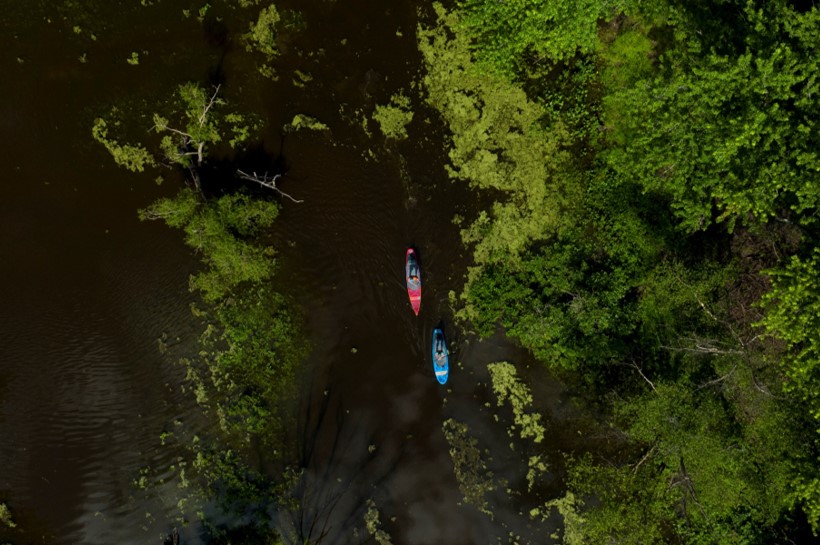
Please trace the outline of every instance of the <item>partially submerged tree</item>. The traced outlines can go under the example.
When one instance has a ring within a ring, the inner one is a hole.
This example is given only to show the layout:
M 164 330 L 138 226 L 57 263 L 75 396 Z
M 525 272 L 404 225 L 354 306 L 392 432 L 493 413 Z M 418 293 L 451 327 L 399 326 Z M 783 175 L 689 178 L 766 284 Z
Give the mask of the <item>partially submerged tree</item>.
M 204 160 L 206 144 L 219 142 L 221 138 L 215 119 L 208 114 L 215 105 L 224 105 L 224 101 L 218 98 L 220 84 L 215 87 L 213 94 L 209 98 L 204 89 L 194 83 L 186 83 L 179 87 L 177 93 L 182 102 L 183 108 L 182 125 L 181 129 L 169 126 L 169 120 L 157 113 L 153 114 L 154 130 L 158 133 L 170 133 L 163 136 L 160 145 L 162 151 L 166 159 L 186 167 L 191 167 L 191 156 L 197 157 L 197 166 L 201 166 Z
M 221 85 L 217 85 L 210 92 L 197 83 L 190 82 L 179 85 L 171 101 L 175 107 L 168 113 L 153 113 L 151 130 L 162 137 L 159 141 L 149 145 L 137 144 L 122 144 L 108 133 L 110 127 L 119 128 L 123 123 L 116 119 L 110 122 L 102 118 L 96 119 L 92 128 L 92 137 L 106 147 L 118 164 L 136 172 L 141 172 L 148 166 L 155 166 L 162 163 L 190 168 L 203 166 L 210 146 L 223 142 L 232 149 L 236 149 L 247 141 L 253 132 L 258 130 L 261 124 L 254 116 L 221 111 L 228 104 L 220 97 Z M 116 118 L 119 112 L 114 108 L 111 117 Z
M 185 188 L 175 197 L 161 199 L 140 212 L 141 219 L 163 219 L 169 226 L 182 229 L 186 235 L 186 243 L 197 251 L 207 266 L 205 270 L 191 277 L 191 289 L 199 291 L 207 301 L 215 301 L 243 282 L 260 282 L 272 275 L 274 263 L 272 248 L 252 242 L 262 229 L 270 226 L 278 214 L 278 207 L 275 203 L 252 198 L 243 194 L 226 195 L 214 200 L 203 200 L 200 194 L 189 188 Z

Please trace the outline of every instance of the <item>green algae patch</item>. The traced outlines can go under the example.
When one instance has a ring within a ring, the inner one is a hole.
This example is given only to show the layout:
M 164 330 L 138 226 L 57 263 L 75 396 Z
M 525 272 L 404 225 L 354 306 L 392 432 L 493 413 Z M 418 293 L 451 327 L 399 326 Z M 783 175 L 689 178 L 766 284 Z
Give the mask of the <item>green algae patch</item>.
M 412 120 L 414 115 L 410 108 L 410 99 L 401 93 L 393 95 L 389 104 L 385 105 L 377 105 L 372 118 L 377 121 L 382 132 L 388 139 L 402 140 L 408 137 L 406 127 Z
M 301 130 L 327 131 L 331 130 L 327 125 L 315 118 L 304 114 L 296 114 L 290 124 L 285 125 L 283 128 L 286 132 L 293 132 Z

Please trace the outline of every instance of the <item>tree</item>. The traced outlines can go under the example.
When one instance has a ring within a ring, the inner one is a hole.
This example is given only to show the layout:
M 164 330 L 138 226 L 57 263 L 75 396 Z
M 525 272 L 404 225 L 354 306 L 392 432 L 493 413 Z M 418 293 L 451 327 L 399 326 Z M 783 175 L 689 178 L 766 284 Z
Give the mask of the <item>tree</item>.
M 568 60 L 578 52 L 587 53 L 594 51 L 598 43 L 597 32 L 599 19 L 612 17 L 621 9 L 617 3 L 599 0 L 512 0 L 501 2 L 494 0 L 461 0 L 462 24 L 474 48 L 478 62 L 488 70 L 510 77 L 521 71 L 524 63 L 552 62 Z
M 192 167 L 202 167 L 210 145 L 216 144 L 226 139 L 229 146 L 235 148 L 245 143 L 251 135 L 251 131 L 258 129 L 260 123 L 254 117 L 233 112 L 216 114 L 215 110 L 225 106 L 226 102 L 218 96 L 221 86 L 217 85 L 211 94 L 197 83 L 189 82 L 177 87 L 172 100 L 176 106 L 171 114 L 154 113 L 152 131 L 163 136 L 152 148 L 157 149 L 156 154 L 141 144 L 122 144 L 108 135 L 109 124 L 105 119 L 97 118 L 92 128 L 92 137 L 106 147 L 117 164 L 141 173 L 147 166 L 155 166 L 163 160 L 171 164 L 186 167 L 198 183 L 198 177 Z M 118 120 L 111 124 L 118 129 L 123 123 Z M 116 117 L 119 113 L 115 108 L 112 112 Z
M 693 231 L 706 228 L 715 221 L 733 224 L 751 217 L 764 222 L 774 218 L 803 222 L 814 222 L 811 212 L 820 202 L 820 160 L 817 151 L 820 141 L 816 127 L 820 112 L 817 101 L 810 98 L 820 92 L 815 75 L 820 67 L 815 45 L 820 41 L 819 10 L 800 13 L 788 5 L 777 4 L 758 10 L 750 4 L 743 8 L 752 30 L 742 37 L 746 50 L 736 55 L 714 53 L 692 54 L 685 51 L 699 51 L 697 33 L 686 37 L 683 44 L 660 57 L 661 71 L 605 98 L 612 149 L 606 155 L 609 164 L 621 177 L 640 183 L 646 191 L 669 196 L 684 230 Z
M 817 334 L 820 329 L 820 249 L 815 247 L 808 257 L 792 256 L 787 265 L 781 269 L 769 271 L 773 284 L 771 291 L 763 297 L 762 302 L 766 312 L 761 322 L 769 336 L 779 340 L 784 344 L 782 352 L 774 354 L 787 379 L 785 389 L 793 394 L 805 404 L 805 410 L 815 422 L 820 421 L 820 339 Z M 820 481 L 812 467 L 797 478 L 796 497 L 805 504 L 808 516 L 814 528 L 820 527 Z
M 163 137 L 160 146 L 166 158 L 172 162 L 187 167 L 191 166 L 190 156 L 197 156 L 197 165 L 201 167 L 204 157 L 204 149 L 206 144 L 219 142 L 221 136 L 212 117 L 207 116 L 214 105 L 221 105 L 225 102 L 217 99 L 220 86 L 216 87 L 210 98 L 201 87 L 193 83 L 186 83 L 179 87 L 177 93 L 183 104 L 184 131 L 168 126 L 168 119 L 157 114 L 153 115 L 154 129 L 157 133 L 171 132 Z
M 161 199 L 140 213 L 141 219 L 163 219 L 172 227 L 183 229 L 186 235 L 186 243 L 200 253 L 207 269 L 191 277 L 191 288 L 200 291 L 205 300 L 213 302 L 223 297 L 235 287 L 243 283 L 257 283 L 270 277 L 274 270 L 273 249 L 253 242 L 252 238 L 258 235 L 262 229 L 270 226 L 278 214 L 278 206 L 272 202 L 252 199 L 244 194 L 226 195 L 211 201 L 203 200 L 198 192 L 186 187 L 175 197 Z

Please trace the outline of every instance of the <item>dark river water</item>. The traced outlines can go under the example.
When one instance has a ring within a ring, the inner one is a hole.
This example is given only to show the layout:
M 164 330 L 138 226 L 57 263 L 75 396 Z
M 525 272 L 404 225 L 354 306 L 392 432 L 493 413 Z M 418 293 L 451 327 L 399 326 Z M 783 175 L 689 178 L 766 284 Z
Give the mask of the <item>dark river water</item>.
M 181 11 L 198 5 L 161 0 L 146 8 L 136 2 L 0 2 L 0 150 L 0 499 L 11 507 L 18 529 L 0 534 L 15 543 L 157 543 L 175 524 L 177 496 L 171 484 L 143 492 L 132 486 L 142 467 L 167 467 L 179 453 L 160 445 L 159 434 L 196 418 L 195 403 L 181 391 L 185 371 L 157 348 L 160 336 L 173 340 L 175 356 L 194 349 L 199 326 L 189 311 L 188 277 L 198 263 L 177 232 L 159 224 L 138 222 L 136 210 L 175 190 L 174 183 L 153 184 L 156 173 L 137 175 L 121 170 L 89 135 L 92 120 L 118 102 L 138 103 L 169 91 L 186 80 L 205 81 L 219 69 L 229 101 L 231 89 L 243 88 L 248 106 L 262 112 L 270 128 L 264 145 L 273 158 L 280 151 L 289 169 L 281 187 L 304 203 L 285 202 L 274 235 L 281 265 L 274 283 L 302 307 L 312 352 L 308 359 L 299 434 L 308 463 L 303 519 L 326 532 L 324 543 L 354 543 L 354 528 L 361 528 L 366 500 L 373 499 L 395 544 L 506 543 L 510 532 L 534 543 L 547 543 L 555 524 L 530 525 L 518 512 L 529 510 L 525 493 L 513 501 L 502 491 L 490 498 L 493 519 L 462 503 L 441 423 L 449 417 L 467 423 L 487 454 L 491 469 L 514 490 L 526 489 L 520 461 L 502 424 L 494 423 L 486 363 L 507 359 L 527 367 L 528 357 L 502 340 L 479 341 L 454 325 L 447 293 L 460 288 L 469 260 L 452 219 L 456 213 L 469 216 L 478 205 L 466 189 L 447 180 L 438 121 L 419 107 L 407 142 L 385 143 L 373 122 L 365 134 L 360 116 L 411 84 L 421 69 L 414 39 L 418 3 L 351 0 L 299 2 L 308 29 L 284 42 L 278 82 L 261 83 L 247 57 L 231 39 L 231 19 L 202 25 Z M 578 440 L 577 415 L 562 387 L 531 365 L 538 400 L 550 430 L 546 450 L 559 464 L 558 448 L 572 448 Z M 411 244 L 420 252 L 425 290 L 419 318 L 412 314 L 403 285 L 404 251 Z M 451 344 L 451 379 L 445 388 L 435 383 L 429 356 L 430 332 L 442 321 Z M 331 131 L 281 134 L 279 128 L 299 113 L 309 114 L 330 125 Z M 313 76 L 303 88 L 292 83 L 293 69 Z M 195 527 L 182 530 L 185 543 L 200 542 Z M 125 62 L 133 50 L 141 53 L 139 66 Z M 559 476 L 545 485 L 560 491 Z

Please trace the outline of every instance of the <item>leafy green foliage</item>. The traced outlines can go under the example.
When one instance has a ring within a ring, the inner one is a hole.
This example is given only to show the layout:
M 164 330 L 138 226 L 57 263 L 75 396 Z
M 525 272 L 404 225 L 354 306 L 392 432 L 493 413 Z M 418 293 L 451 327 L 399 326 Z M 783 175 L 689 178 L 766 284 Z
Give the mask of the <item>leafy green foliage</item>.
M 602 64 L 603 73 L 601 79 L 610 91 L 616 91 L 628 88 L 636 83 L 653 75 L 653 65 L 651 56 L 654 52 L 653 43 L 643 28 L 636 24 L 622 30 L 614 35 L 608 42 L 602 42 L 599 48 L 599 53 Z
M 597 47 L 597 24 L 599 19 L 616 14 L 617 4 L 598 0 L 511 0 L 500 2 L 493 0 L 461 0 L 460 5 L 464 14 L 462 24 L 475 49 L 477 58 L 481 64 L 498 73 L 509 75 L 514 74 L 526 58 L 535 57 L 535 62 L 544 59 L 563 61 L 579 52 L 584 53 L 592 51 Z
M 391 538 L 385 531 L 381 529 L 381 524 L 379 518 L 379 512 L 375 503 L 372 499 L 368 499 L 367 504 L 367 510 L 364 517 L 366 530 L 373 536 L 378 545 L 391 545 Z
M 786 388 L 797 393 L 802 399 L 810 404 L 812 417 L 820 420 L 820 342 L 817 333 L 820 329 L 820 249 L 815 247 L 810 257 L 802 259 L 798 256 L 793 256 L 784 268 L 770 272 L 773 284 L 772 290 L 763 297 L 763 304 L 767 311 L 762 321 L 769 335 L 782 340 L 785 344 L 785 353 L 781 355 L 780 363 L 789 379 Z
M 516 256 L 534 239 L 557 226 L 562 204 L 573 195 L 558 190 L 557 172 L 561 171 L 569 156 L 560 147 L 565 134 L 560 124 L 547 132 L 539 125 L 545 110 L 528 99 L 521 89 L 507 82 L 476 70 L 470 54 L 469 42 L 463 34 L 456 34 L 451 40 L 450 33 L 460 24 L 457 15 L 445 12 L 438 6 L 439 26 L 433 29 L 419 28 L 419 46 L 428 69 L 424 82 L 429 95 L 427 101 L 441 113 L 452 134 L 450 156 L 452 177 L 467 180 L 473 187 L 499 189 L 507 197 L 493 206 L 492 215 L 484 213 L 464 234 L 466 242 L 477 242 L 476 260 L 481 263 Z
M 9 528 L 15 528 L 16 526 L 11 515 L 11 513 L 8 507 L 5 503 L 0 503 L 0 524 L 1 524 Z
M 212 107 L 224 105 L 224 101 L 217 97 L 218 90 L 211 96 L 198 84 L 189 82 L 178 86 L 177 95 L 181 108 L 180 123 L 181 129 L 170 127 L 168 119 L 158 114 L 153 115 L 154 127 L 157 133 L 166 133 L 161 140 L 160 146 L 166 158 L 173 163 L 188 167 L 192 164 L 190 156 L 198 156 L 197 164 L 201 164 L 204 158 L 206 144 L 218 143 L 222 138 L 215 116 L 209 115 Z M 232 117 L 233 121 L 237 121 L 237 117 Z M 243 121 L 239 116 L 238 121 Z
M 683 229 L 694 230 L 707 228 L 714 220 L 732 223 L 750 216 L 762 221 L 795 214 L 807 221 L 814 221 L 804 213 L 817 208 L 820 191 L 820 165 L 816 121 L 820 116 L 818 102 L 807 98 L 818 93 L 816 44 L 820 39 L 817 10 L 802 15 L 787 7 L 757 11 L 750 3 L 744 13 L 754 28 L 745 39 L 746 51 L 736 56 L 709 53 L 692 57 L 669 55 L 662 63 L 667 75 L 647 77 L 605 99 L 614 147 L 607 155 L 608 162 L 620 175 L 636 180 L 648 190 L 669 194 Z M 697 47 L 694 37 L 687 42 L 689 47 Z
M 202 338 L 202 345 L 209 348 L 207 360 L 209 389 L 214 389 L 217 401 L 215 408 L 222 430 L 240 445 L 253 439 L 274 450 L 282 448 L 282 415 L 286 414 L 294 398 L 293 383 L 296 368 L 304 355 L 304 345 L 295 334 L 299 327 L 288 308 L 287 301 L 269 288 L 257 285 L 219 302 L 212 314 L 216 328 L 206 330 Z
M 587 522 L 580 513 L 584 503 L 571 492 L 567 492 L 564 496 L 547 502 L 544 506 L 547 510 L 552 509 L 557 510 L 563 519 L 563 532 L 561 536 L 561 542 L 565 545 L 584 545 L 585 541 L 585 537 L 584 528 Z M 533 516 L 543 513 L 541 509 L 536 509 L 530 514 Z M 557 535 L 550 536 L 555 540 L 559 539 Z
M 258 235 L 260 230 L 271 225 L 279 211 L 275 203 L 252 199 L 243 194 L 227 195 L 213 201 L 203 202 L 192 189 L 184 189 L 176 197 L 161 199 L 140 214 L 143 219 L 164 219 L 170 226 L 183 229 L 186 235 L 186 243 L 200 253 L 207 269 L 191 277 L 191 288 L 200 291 L 206 301 L 213 302 L 223 297 L 235 287 L 246 282 L 257 283 L 270 277 L 274 268 L 273 252 L 271 248 L 253 243 L 249 238 Z
M 666 543 L 674 534 L 677 541 L 688 543 L 766 543 L 767 532 L 791 506 L 789 487 L 790 464 L 783 458 L 802 449 L 799 435 L 787 433 L 786 417 L 770 400 L 763 403 L 767 407 L 747 429 L 752 435 L 738 434 L 743 428 L 727 414 L 721 398 L 709 390 L 691 390 L 682 384 L 660 383 L 650 393 L 619 404 L 618 415 L 631 437 L 644 447 L 632 464 L 619 467 L 593 463 L 590 457 L 577 462 L 572 470 L 572 487 L 576 493 L 593 494 L 601 500 L 601 507 L 585 512 L 584 532 L 592 542 L 618 541 L 628 543 Z
M 281 20 L 279 12 L 273 3 L 261 10 L 255 23 L 251 25 L 248 33 L 243 36 L 246 44 L 246 48 L 250 51 L 258 51 L 269 57 L 274 57 L 279 55 L 279 50 L 276 42 L 277 38 L 278 26 Z
M 255 445 L 263 452 L 265 461 L 281 463 L 287 455 L 285 436 L 295 395 L 294 385 L 296 369 L 305 356 L 305 343 L 301 340 L 300 329 L 288 302 L 267 284 L 274 270 L 273 249 L 261 242 L 260 237 L 276 218 L 279 207 L 274 203 L 253 199 L 243 194 L 227 195 L 207 201 L 196 191 L 186 187 L 175 198 L 161 199 L 140 213 L 143 219 L 164 219 L 170 226 L 184 230 L 186 243 L 197 250 L 206 269 L 191 277 L 191 289 L 199 291 L 206 303 L 205 310 L 195 309 L 195 315 L 207 321 L 207 326 L 201 336 L 198 357 L 186 360 L 189 385 L 200 404 L 220 425 L 205 439 L 197 438 L 189 445 L 196 457 L 190 467 L 208 488 L 204 498 L 216 498 L 221 509 L 234 517 L 226 529 L 223 523 L 210 529 L 216 535 L 230 534 L 233 527 L 240 527 L 246 538 L 250 531 L 258 542 L 269 542 L 275 536 L 268 506 L 280 503 L 288 490 L 279 478 L 256 469 L 256 455 L 250 456 L 248 445 Z
M 282 128 L 286 131 L 298 131 L 303 129 L 319 131 L 323 131 L 330 130 L 328 126 L 324 123 L 315 118 L 312 117 L 305 114 L 296 114 L 290 124 L 286 125 Z
M 105 146 L 117 164 L 126 168 L 134 172 L 143 172 L 146 166 L 155 166 L 155 162 L 153 156 L 143 146 L 137 145 L 120 144 L 115 140 L 110 138 L 108 134 L 108 124 L 103 118 L 97 118 L 92 128 L 92 135 L 95 140 Z
M 121 144 L 108 135 L 109 123 L 101 118 L 96 119 L 92 128 L 92 136 L 107 148 L 117 164 L 136 172 L 142 172 L 146 166 L 155 166 L 158 161 L 157 156 L 164 158 L 166 162 L 189 168 L 195 165 L 201 166 L 207 155 L 209 146 L 221 142 L 226 137 L 230 146 L 235 148 L 245 143 L 260 126 L 257 116 L 232 112 L 224 114 L 217 112 L 227 104 L 218 96 L 219 86 L 210 93 L 197 83 L 189 82 L 178 86 L 173 98 L 174 112 L 169 115 L 154 113 L 152 119 L 154 124 L 153 130 L 162 137 L 154 146 L 160 152 L 155 155 L 142 145 Z M 111 126 L 120 128 L 121 121 L 112 121 Z M 120 113 L 114 108 L 112 115 L 115 119 Z
M 803 258 L 794 255 L 784 268 L 769 272 L 773 282 L 772 290 L 764 296 L 762 302 L 767 311 L 762 322 L 768 334 L 784 343 L 784 350 L 778 356 L 778 362 L 787 378 L 785 389 L 791 392 L 803 402 L 803 409 L 815 422 L 820 421 L 820 341 L 817 334 L 820 329 L 820 249 L 814 248 L 810 256 Z M 809 470 L 801 475 L 798 481 L 796 495 L 805 505 L 808 517 L 815 528 L 820 524 L 820 480 L 815 471 Z
M 409 98 L 401 94 L 396 94 L 391 99 L 390 104 L 384 105 L 377 105 L 373 117 L 375 121 L 377 121 L 383 134 L 388 138 L 399 140 L 407 138 L 407 132 L 406 127 L 412 120 L 414 115 L 410 108 L 410 102 Z

